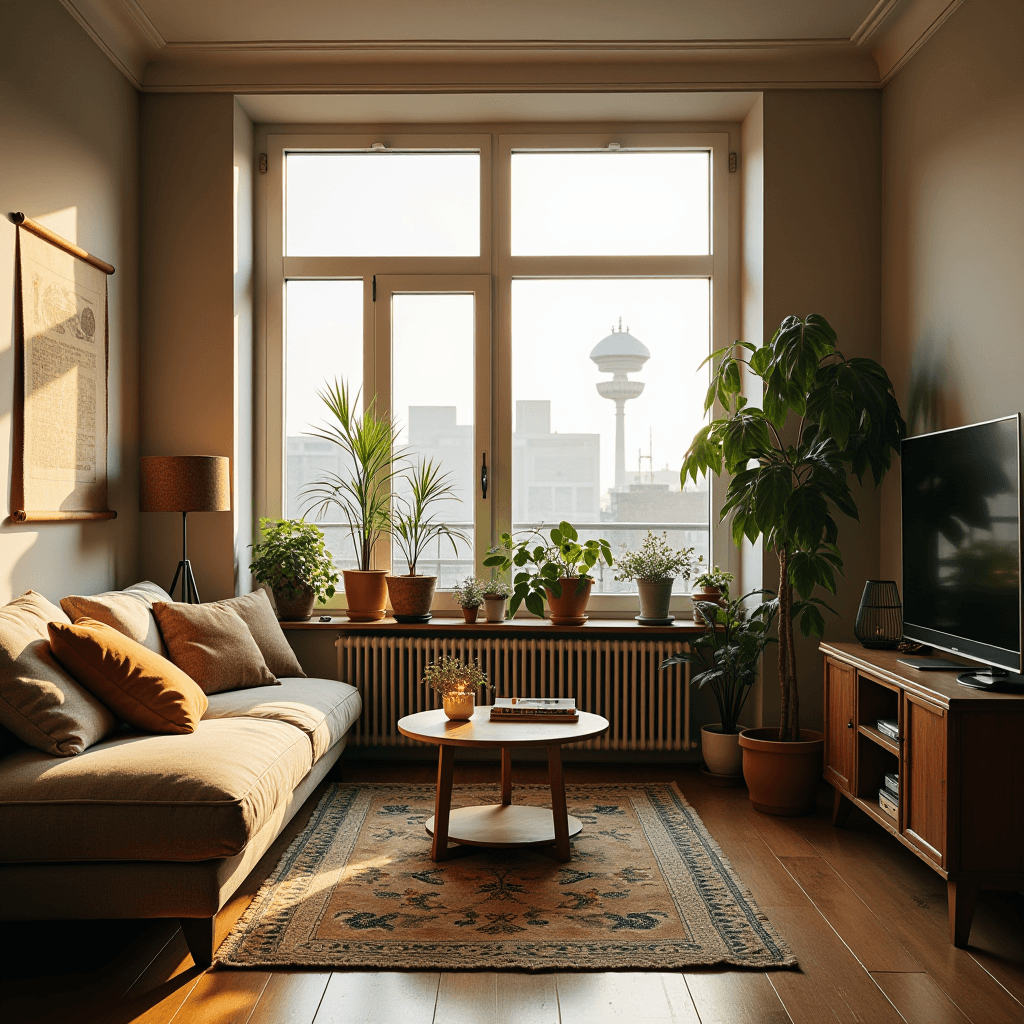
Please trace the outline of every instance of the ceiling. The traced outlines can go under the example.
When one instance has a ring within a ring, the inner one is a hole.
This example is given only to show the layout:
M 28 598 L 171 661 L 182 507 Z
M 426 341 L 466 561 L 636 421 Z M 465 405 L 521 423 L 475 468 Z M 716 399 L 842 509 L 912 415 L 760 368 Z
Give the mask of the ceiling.
M 204 90 L 261 93 L 428 91 L 672 90 L 816 87 L 876 88 L 885 82 L 962 0 L 629 0 L 324 0 L 60 0 L 139 89 L 150 91 Z

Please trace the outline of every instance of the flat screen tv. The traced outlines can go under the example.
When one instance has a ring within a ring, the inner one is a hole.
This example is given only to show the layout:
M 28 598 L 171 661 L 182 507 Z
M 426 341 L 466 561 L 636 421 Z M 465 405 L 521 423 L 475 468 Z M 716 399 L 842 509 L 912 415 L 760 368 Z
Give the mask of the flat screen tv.
M 1020 413 L 1002 419 L 906 438 L 901 447 L 904 637 L 983 663 L 990 668 L 959 675 L 962 684 L 993 688 L 1017 688 L 1022 679 L 1021 515 L 1022 511 Z

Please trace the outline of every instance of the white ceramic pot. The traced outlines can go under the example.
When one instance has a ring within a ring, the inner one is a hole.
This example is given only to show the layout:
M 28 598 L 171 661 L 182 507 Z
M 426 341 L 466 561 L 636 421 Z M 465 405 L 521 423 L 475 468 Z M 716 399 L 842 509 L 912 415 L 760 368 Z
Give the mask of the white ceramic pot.
M 475 709 L 475 696 L 471 694 L 459 694 L 443 697 L 443 707 L 445 715 L 451 720 L 467 720 L 471 718 Z
M 484 596 L 485 616 L 486 623 L 502 623 L 505 619 L 505 614 L 507 598 L 502 596 Z
M 738 776 L 742 774 L 742 750 L 739 744 L 739 733 L 729 734 L 721 732 L 721 723 L 701 727 L 702 754 L 709 771 L 716 775 L 729 776 Z
M 637 581 L 640 603 L 641 616 L 645 619 L 654 620 L 664 620 L 668 618 L 674 579 L 663 581 L 652 582 L 646 581 Z

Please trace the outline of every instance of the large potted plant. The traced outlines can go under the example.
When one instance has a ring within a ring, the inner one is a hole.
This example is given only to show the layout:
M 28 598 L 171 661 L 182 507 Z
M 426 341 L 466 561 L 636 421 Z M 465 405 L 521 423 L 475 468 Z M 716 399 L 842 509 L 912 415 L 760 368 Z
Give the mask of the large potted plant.
M 711 689 L 718 711 L 720 722 L 702 726 L 702 750 L 709 772 L 720 782 L 730 784 L 741 779 L 742 758 L 739 719 L 751 689 L 757 679 L 761 657 L 766 645 L 778 642 L 769 634 L 778 609 L 778 601 L 770 591 L 754 590 L 736 600 L 729 600 L 727 589 L 723 601 L 698 601 L 702 619 L 706 624 L 705 632 L 689 643 L 689 649 L 666 659 L 661 667 L 684 663 L 691 664 L 691 686 Z M 773 599 L 760 603 L 748 614 L 745 610 L 747 600 L 763 594 L 772 594 Z
M 251 546 L 253 558 L 249 568 L 256 580 L 267 585 L 273 594 L 278 619 L 284 621 L 304 621 L 310 618 L 316 601 L 324 602 L 333 596 L 339 579 L 331 556 L 325 547 L 323 534 L 315 525 L 299 520 L 260 518 L 260 528 L 263 539 Z
M 734 542 L 763 540 L 779 559 L 779 668 L 781 707 L 779 728 L 746 730 L 739 741 L 744 749 L 744 774 L 755 806 L 773 813 L 801 813 L 813 806 L 823 735 L 800 727 L 794 623 L 804 636 L 823 637 L 825 625 L 818 588 L 836 594 L 836 574 L 842 571 L 836 512 L 857 520 L 858 512 L 848 479 L 851 472 L 862 482 L 867 471 L 878 487 L 906 430 L 889 378 L 881 365 L 868 358 L 846 358 L 839 349 L 836 333 L 824 318 L 814 313 L 805 318 L 787 317 L 764 348 L 745 341 L 712 354 L 715 367 L 705 401 L 705 413 L 718 401 L 724 411 L 698 432 L 684 458 L 680 479 L 725 471 L 731 476 L 721 516 L 730 518 Z M 763 381 L 763 408 L 749 405 L 741 393 L 743 375 L 753 374 Z
M 491 549 L 483 564 L 505 573 L 514 567 L 520 570 L 513 576 L 509 615 L 513 617 L 522 603 L 537 617 L 543 617 L 545 599 L 549 608 L 551 622 L 556 625 L 582 625 L 587 619 L 585 612 L 594 580 L 589 571 L 601 561 L 611 567 L 614 563 L 609 542 L 603 539 L 580 542 L 575 528 L 564 520 L 549 533 L 550 544 L 531 544 L 531 540 L 541 539 L 535 531 L 519 542 L 510 534 L 502 534 L 499 545 Z
M 704 556 L 693 557 L 694 548 L 673 549 L 668 544 L 665 532 L 659 537 L 650 530 L 638 550 L 624 553 L 616 562 L 617 570 L 614 579 L 620 582 L 635 581 L 639 592 L 640 614 L 638 621 L 645 625 L 663 625 L 671 623 L 674 619 L 669 610 L 673 585 L 676 578 L 688 580 L 694 566 L 702 562 Z
M 451 527 L 430 510 L 441 501 L 459 501 L 450 483 L 450 474 L 441 472 L 440 467 L 431 460 L 421 459 L 399 476 L 408 485 L 408 496 L 397 493 L 393 496 L 390 530 L 393 542 L 401 552 L 408 566 L 408 575 L 387 575 L 387 585 L 396 621 L 405 623 L 428 622 L 431 617 L 431 608 L 437 577 L 417 574 L 417 563 L 430 543 L 444 539 L 450 541 L 454 553 L 458 553 L 458 539 L 470 544 L 470 538 L 464 530 Z
M 338 446 L 346 463 L 346 472 L 326 474 L 302 492 L 310 503 L 306 511 L 315 511 L 318 517 L 333 507 L 338 509 L 347 524 L 355 553 L 357 570 L 343 570 L 348 618 L 358 622 L 379 620 L 385 616 L 387 596 L 386 571 L 371 569 L 373 549 L 378 540 L 390 531 L 391 484 L 397 472 L 394 461 L 403 457 L 405 451 L 397 447 L 397 428 L 391 419 L 376 415 L 373 400 L 359 413 L 359 393 L 351 395 L 344 380 L 338 380 L 317 393 L 331 415 L 331 421 L 310 434 Z

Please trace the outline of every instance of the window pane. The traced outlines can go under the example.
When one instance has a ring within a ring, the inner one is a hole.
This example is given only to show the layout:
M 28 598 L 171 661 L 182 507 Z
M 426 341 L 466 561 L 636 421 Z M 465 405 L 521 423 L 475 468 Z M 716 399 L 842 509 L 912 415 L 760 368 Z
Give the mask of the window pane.
M 709 557 L 709 496 L 706 483 L 680 490 L 679 472 L 684 453 L 703 420 L 703 400 L 709 377 L 697 367 L 710 351 L 710 283 L 707 279 L 631 280 L 514 280 L 512 286 L 513 377 L 513 529 L 519 531 L 570 520 L 584 539 L 603 536 L 610 541 L 615 555 L 638 548 L 648 529 L 666 533 L 672 547 L 696 547 L 696 553 Z M 614 570 L 599 572 L 595 593 L 635 592 L 635 584 L 613 582 Z
M 710 154 L 704 151 L 661 153 L 512 153 L 512 255 L 700 255 L 709 253 Z
M 326 409 L 316 393 L 328 382 L 343 378 L 354 393 L 363 386 L 363 284 L 361 280 L 295 280 L 286 282 L 286 474 L 285 517 L 301 518 L 311 502 L 301 491 L 328 473 L 345 474 L 346 464 L 335 445 L 306 435 L 326 420 Z M 358 567 L 346 526 L 341 525 L 337 510 L 331 510 L 319 524 L 338 569 Z
M 470 540 L 455 543 L 441 537 L 430 543 L 417 563 L 417 573 L 438 576 L 438 589 L 449 589 L 474 571 L 472 536 L 473 530 L 475 446 L 474 441 L 474 296 L 470 294 L 394 294 L 392 302 L 392 409 L 402 428 L 400 442 L 409 448 L 408 464 L 430 460 L 447 475 L 454 494 L 427 510 L 436 521 L 464 531 Z M 408 573 L 408 566 L 396 541 L 392 541 L 392 564 L 394 573 Z M 409 484 L 400 478 L 394 487 L 399 500 L 409 497 Z
M 479 256 L 480 241 L 479 153 L 406 153 L 384 152 L 380 153 L 291 153 L 286 156 L 286 254 L 292 256 Z

